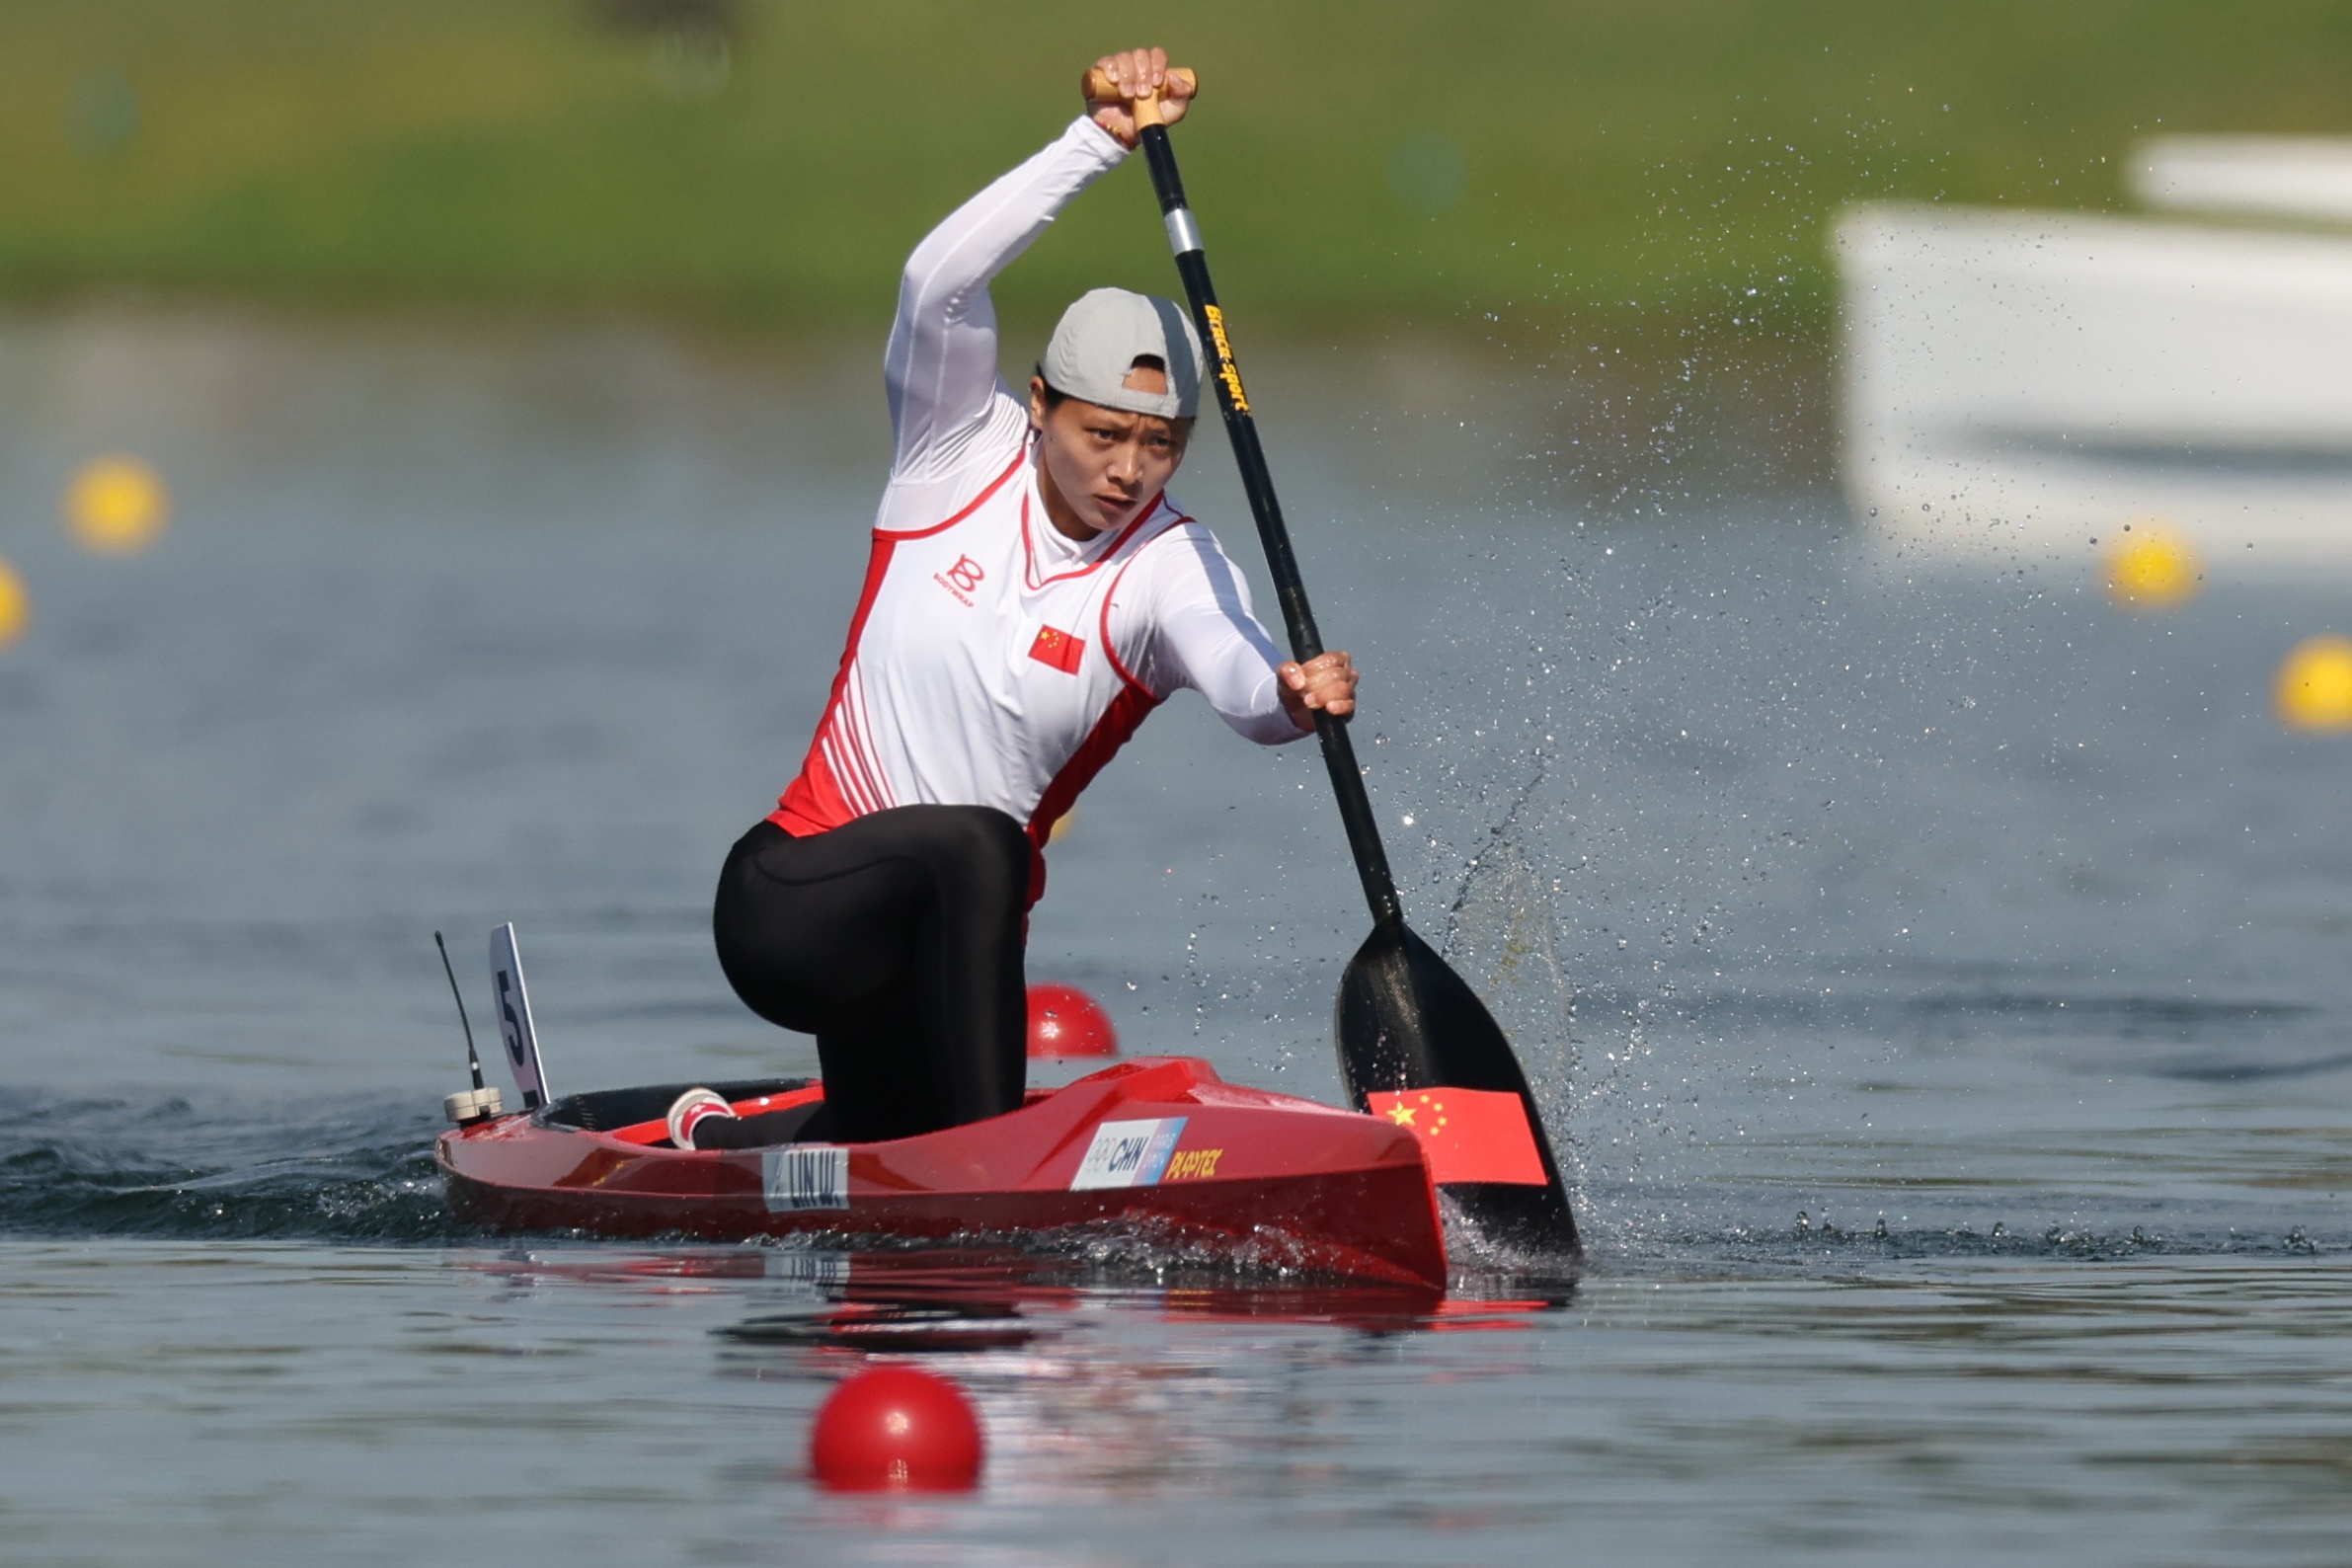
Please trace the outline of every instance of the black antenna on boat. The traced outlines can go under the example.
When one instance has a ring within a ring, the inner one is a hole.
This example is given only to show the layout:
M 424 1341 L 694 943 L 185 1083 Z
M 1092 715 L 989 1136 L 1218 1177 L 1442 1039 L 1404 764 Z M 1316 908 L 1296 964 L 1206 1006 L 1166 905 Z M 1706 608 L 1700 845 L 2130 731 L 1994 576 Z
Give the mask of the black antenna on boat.
M 460 1017 L 468 1052 L 468 1062 L 474 1088 L 478 1090 L 486 1086 L 462 997 L 441 932 L 435 930 L 433 934 Z
M 500 1116 L 503 1110 L 503 1092 L 486 1085 L 463 1000 L 441 933 L 436 930 L 433 934 L 457 1007 L 466 1043 L 473 1089 L 444 1097 L 443 1110 L 448 1119 L 462 1126 Z

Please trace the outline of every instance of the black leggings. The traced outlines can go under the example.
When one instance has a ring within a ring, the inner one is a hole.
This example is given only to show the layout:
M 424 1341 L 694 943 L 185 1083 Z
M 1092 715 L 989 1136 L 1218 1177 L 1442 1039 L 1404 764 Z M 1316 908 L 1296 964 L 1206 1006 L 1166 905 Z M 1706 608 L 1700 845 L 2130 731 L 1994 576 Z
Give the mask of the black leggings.
M 1031 855 L 1030 841 L 1012 817 L 991 807 L 921 805 L 870 814 L 821 834 L 798 838 L 764 821 L 737 841 L 722 871 L 713 913 L 718 957 L 738 995 L 763 1019 L 817 1037 L 830 1137 L 847 1142 L 896 1138 L 973 1122 L 1019 1107 L 1025 1088 L 1024 920 Z M 765 1140 L 752 1129 L 704 1123 L 728 1142 Z

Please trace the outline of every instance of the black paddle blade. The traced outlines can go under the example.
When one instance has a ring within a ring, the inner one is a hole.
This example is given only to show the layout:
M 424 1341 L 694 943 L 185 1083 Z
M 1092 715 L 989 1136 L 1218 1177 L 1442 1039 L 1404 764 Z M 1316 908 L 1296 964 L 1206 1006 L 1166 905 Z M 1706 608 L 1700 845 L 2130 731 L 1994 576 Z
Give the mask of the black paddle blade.
M 1400 923 L 1377 927 L 1350 963 L 1341 982 L 1336 1009 L 1336 1035 L 1343 1078 L 1356 1108 L 1367 1111 L 1369 1093 L 1440 1087 L 1516 1093 L 1522 1101 L 1546 1179 L 1542 1186 L 1490 1183 L 1449 1183 L 1443 1190 L 1486 1239 L 1535 1253 L 1572 1254 L 1581 1249 L 1569 1200 L 1534 1099 L 1508 1040 L 1476 993 L 1420 938 Z

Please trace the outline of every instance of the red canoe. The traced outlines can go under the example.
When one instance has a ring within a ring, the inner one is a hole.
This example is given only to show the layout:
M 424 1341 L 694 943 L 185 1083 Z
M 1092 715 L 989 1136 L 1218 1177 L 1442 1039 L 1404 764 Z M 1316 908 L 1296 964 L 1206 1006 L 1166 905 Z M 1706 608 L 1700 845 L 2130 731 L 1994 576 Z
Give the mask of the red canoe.
M 1077 1226 L 1130 1223 L 1178 1245 L 1325 1274 L 1444 1288 L 1449 1269 L 1433 1183 L 1416 1136 L 1391 1121 L 1223 1082 L 1207 1061 L 1187 1057 L 1128 1059 L 1058 1090 L 1033 1092 L 1022 1109 L 979 1124 L 893 1141 L 846 1144 L 804 1142 L 747 1150 L 680 1150 L 669 1144 L 664 1117 L 682 1085 L 595 1092 L 443 1132 L 436 1146 L 452 1210 L 460 1218 L 503 1228 L 735 1239 L 807 1232 L 921 1238 L 1026 1235 Z M 712 1085 L 746 1116 L 818 1102 L 822 1086 L 793 1080 Z

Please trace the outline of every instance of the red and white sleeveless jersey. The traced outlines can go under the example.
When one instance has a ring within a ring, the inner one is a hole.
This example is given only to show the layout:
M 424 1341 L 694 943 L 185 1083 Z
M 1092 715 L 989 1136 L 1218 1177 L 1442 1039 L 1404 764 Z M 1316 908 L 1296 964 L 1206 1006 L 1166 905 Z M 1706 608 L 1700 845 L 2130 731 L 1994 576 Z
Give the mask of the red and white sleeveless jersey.
M 1163 698 L 1137 675 L 1151 629 L 1146 613 L 1112 613 L 1124 580 L 1141 552 L 1189 521 L 1162 498 L 1126 528 L 1082 553 L 1039 548 L 1039 533 L 1052 531 L 1036 489 L 1036 470 L 1023 449 L 973 504 L 928 528 L 876 531 L 864 589 L 833 693 L 802 770 L 772 820 L 794 832 L 820 831 L 870 812 L 921 802 L 993 805 L 1025 823 L 1039 846 L 1075 796 Z
M 1117 533 L 1077 543 L 1053 528 L 1040 494 L 1024 400 L 998 379 L 996 330 L 986 285 L 1081 188 L 1125 157 L 1117 142 L 1081 118 L 1056 142 L 967 203 L 919 245 L 907 266 L 885 370 L 897 441 L 864 585 L 829 700 L 805 762 L 769 820 L 797 836 L 821 832 L 872 812 L 915 804 L 986 805 L 1015 817 L 1041 851 L 1054 823 L 1155 706 L 1181 685 L 1199 689 L 1233 730 L 1264 745 L 1301 738 L 1280 703 L 1277 649 L 1251 613 L 1246 586 L 1212 534 L 1162 496 Z M 1034 862 L 1031 897 L 1043 890 L 1043 856 Z

